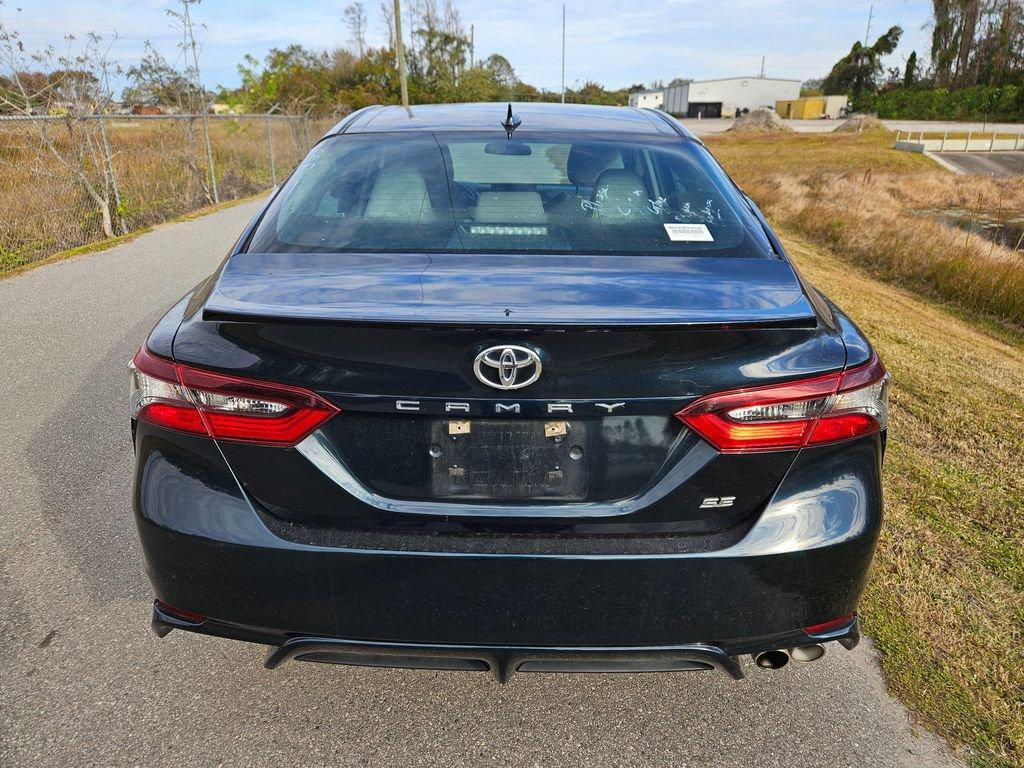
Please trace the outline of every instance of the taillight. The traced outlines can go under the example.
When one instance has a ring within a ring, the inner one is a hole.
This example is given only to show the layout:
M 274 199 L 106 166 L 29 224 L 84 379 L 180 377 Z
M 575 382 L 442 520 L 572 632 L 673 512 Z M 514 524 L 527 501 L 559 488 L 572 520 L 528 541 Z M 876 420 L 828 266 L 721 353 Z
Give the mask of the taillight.
M 888 417 L 887 394 L 889 376 L 876 355 L 869 362 L 843 372 L 786 383 L 719 393 L 700 398 L 675 415 L 721 452 L 747 452 L 790 449 L 839 441 L 870 434 L 886 428 Z
M 313 392 L 288 385 L 252 380 L 206 371 L 179 364 L 154 355 L 143 345 L 131 363 L 131 412 L 133 418 L 175 430 L 225 440 L 243 441 L 288 447 L 299 442 L 338 411 L 336 407 Z

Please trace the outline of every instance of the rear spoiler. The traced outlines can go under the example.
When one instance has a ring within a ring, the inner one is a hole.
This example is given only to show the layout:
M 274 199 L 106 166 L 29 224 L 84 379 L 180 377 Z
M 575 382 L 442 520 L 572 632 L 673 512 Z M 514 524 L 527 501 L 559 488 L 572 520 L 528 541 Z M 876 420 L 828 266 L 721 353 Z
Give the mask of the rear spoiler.
M 779 259 L 690 257 L 430 254 L 262 254 L 240 253 L 227 260 L 204 306 L 204 318 L 249 321 L 359 323 L 519 327 L 539 325 L 550 327 L 692 326 L 697 327 L 814 327 L 818 318 L 791 264 Z

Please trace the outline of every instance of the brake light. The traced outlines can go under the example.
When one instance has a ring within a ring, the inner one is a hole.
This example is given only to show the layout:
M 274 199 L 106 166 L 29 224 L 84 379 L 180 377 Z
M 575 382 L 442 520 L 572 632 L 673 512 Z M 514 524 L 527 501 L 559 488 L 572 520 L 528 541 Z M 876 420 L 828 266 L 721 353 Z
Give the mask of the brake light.
M 867 363 L 843 372 L 780 384 L 724 392 L 702 397 L 675 415 L 718 450 L 724 452 L 747 452 L 790 449 L 839 441 L 874 433 L 886 428 L 888 417 L 887 395 L 889 376 L 876 355 Z
M 221 439 L 290 447 L 299 442 L 340 410 L 313 392 L 288 385 L 252 380 L 202 370 L 179 364 L 154 355 L 143 345 L 131 363 L 131 411 L 134 418 L 178 431 Z

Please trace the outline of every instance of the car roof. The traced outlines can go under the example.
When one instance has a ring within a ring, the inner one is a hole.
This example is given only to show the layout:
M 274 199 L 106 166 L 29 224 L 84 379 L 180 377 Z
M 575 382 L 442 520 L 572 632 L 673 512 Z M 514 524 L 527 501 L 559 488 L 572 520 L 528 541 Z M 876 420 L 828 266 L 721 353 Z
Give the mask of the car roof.
M 593 132 L 639 134 L 695 138 L 679 123 L 662 111 L 627 107 L 535 102 L 512 104 L 513 111 L 522 119 L 520 130 L 524 132 L 545 131 Z M 412 131 L 463 131 L 500 130 L 508 108 L 508 102 L 416 105 L 406 108 L 399 106 L 375 106 L 362 109 L 348 116 L 329 131 L 328 135 L 340 133 L 374 133 Z

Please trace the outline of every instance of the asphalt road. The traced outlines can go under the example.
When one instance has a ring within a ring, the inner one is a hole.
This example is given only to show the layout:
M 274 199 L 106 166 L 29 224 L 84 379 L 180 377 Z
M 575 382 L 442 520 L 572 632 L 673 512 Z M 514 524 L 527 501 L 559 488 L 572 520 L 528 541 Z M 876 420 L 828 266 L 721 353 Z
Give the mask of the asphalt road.
M 1024 152 L 1002 151 L 988 153 L 984 152 L 940 152 L 928 153 L 933 159 L 937 159 L 943 166 L 960 173 L 969 173 L 984 174 L 997 177 L 1004 176 L 1019 176 L 1024 174 Z
M 978 134 L 978 138 L 996 131 L 1002 134 L 1012 134 L 1024 132 L 1024 124 L 1016 123 L 993 123 L 941 121 L 891 120 L 881 121 L 889 130 L 916 133 L 920 131 L 932 134 L 967 132 L 971 131 Z M 697 135 L 708 135 L 723 132 L 731 128 L 734 122 L 733 118 L 710 119 L 698 120 L 694 118 L 684 118 L 679 121 Z M 801 120 L 787 119 L 782 121 L 798 133 L 827 133 L 833 131 L 845 121 L 841 120 Z
M 255 209 L 250 203 L 196 220 L 165 227 L 115 249 L 36 269 L 0 285 L 0 765 L 428 765 L 432 764 L 758 766 L 957 766 L 936 738 L 914 733 L 905 710 L 889 697 L 870 648 L 863 644 L 851 654 L 835 648 L 820 662 L 769 672 L 748 665 L 749 678 L 740 684 L 711 673 L 617 676 L 521 674 L 503 688 L 483 674 L 382 670 L 294 664 L 270 673 L 262 668 L 263 649 L 177 632 L 160 641 L 149 630 L 150 595 L 129 510 L 131 449 L 128 426 L 125 364 L 163 310 L 212 269 Z

